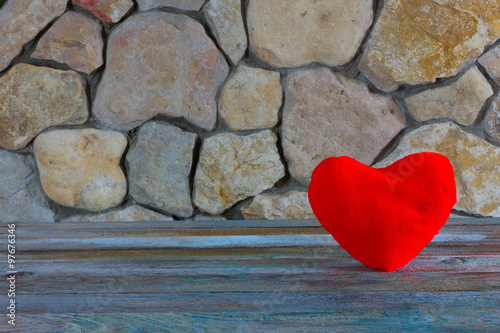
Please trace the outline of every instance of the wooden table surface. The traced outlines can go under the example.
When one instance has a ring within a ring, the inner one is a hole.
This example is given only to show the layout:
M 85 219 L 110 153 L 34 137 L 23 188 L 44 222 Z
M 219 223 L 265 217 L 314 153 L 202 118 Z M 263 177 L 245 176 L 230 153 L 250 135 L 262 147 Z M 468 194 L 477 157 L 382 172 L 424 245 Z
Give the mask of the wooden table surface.
M 12 328 L 3 314 L 1 332 L 300 332 L 390 331 L 400 329 L 410 332 L 446 331 L 454 332 L 500 331 L 500 219 L 449 219 L 430 244 L 406 266 L 390 273 L 369 269 L 351 258 L 316 221 L 175 221 L 169 222 L 16 224 L 17 271 L 16 284 L 17 324 Z M 3 227 L 0 233 L 3 251 L 7 229 Z M 2 309 L 9 303 L 4 292 L 0 297 Z

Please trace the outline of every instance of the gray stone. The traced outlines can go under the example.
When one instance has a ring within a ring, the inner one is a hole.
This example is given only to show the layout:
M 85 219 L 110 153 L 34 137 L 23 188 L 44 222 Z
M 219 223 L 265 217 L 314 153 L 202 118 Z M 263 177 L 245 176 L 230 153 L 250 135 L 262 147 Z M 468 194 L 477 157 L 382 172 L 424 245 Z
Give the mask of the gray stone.
M 172 7 L 185 10 L 193 10 L 197 11 L 202 7 L 206 0 L 136 0 L 139 6 L 139 10 L 144 11 L 156 8 L 163 7 Z
M 95 98 L 93 112 L 97 119 L 111 128 L 126 131 L 138 126 L 158 114 L 164 114 L 173 117 L 182 117 L 203 129 L 210 130 L 214 128 L 217 116 L 217 111 L 215 98 L 218 86 L 224 81 L 228 73 L 227 63 L 212 41 L 206 34 L 203 26 L 196 21 L 183 15 L 160 12 L 144 12 L 132 16 L 114 29 L 108 42 L 106 67 Z
M 491 77 L 500 85 L 500 46 L 497 46 L 481 56 L 479 59 L 479 63 L 483 66 Z
M 486 99 L 493 95 L 493 91 L 490 85 L 486 79 L 475 66 L 461 76 L 458 80 L 447 86 L 427 90 L 406 99 L 406 103 L 411 113 L 417 121 L 423 121 L 443 117 L 449 117 L 460 123 L 468 126 L 473 124 L 479 113 Z
M 212 215 L 219 214 L 239 201 L 258 194 L 271 187 L 285 175 L 284 167 L 280 160 L 279 154 L 276 146 L 277 138 L 270 130 L 266 130 L 246 136 L 239 136 L 229 133 L 222 133 L 206 139 L 203 143 L 200 158 L 195 177 L 194 194 L 194 202 L 199 208 Z
M 402 112 L 395 102 L 388 96 L 384 96 L 371 93 L 365 83 L 345 77 L 339 74 L 333 74 L 329 69 L 311 69 L 296 71 L 289 75 L 286 91 L 285 103 L 283 114 L 282 134 L 284 153 L 288 163 L 291 175 L 308 186 L 313 169 L 324 159 L 333 156 L 349 156 L 367 165 L 371 164 L 377 155 L 405 125 L 405 118 Z
M 133 205 L 126 208 L 102 214 L 86 215 L 76 215 L 66 219 L 65 219 L 60 222 L 121 222 L 144 221 L 173 221 L 172 217 L 166 216 L 155 212 L 137 205 Z
M 0 71 L 4 70 L 21 51 L 23 46 L 34 38 L 49 23 L 55 18 L 63 14 L 66 8 L 67 0 L 9 0 L 0 8 Z
M 219 221 L 225 220 L 227 219 L 221 216 L 214 216 L 203 214 L 197 214 L 193 218 L 189 219 L 186 220 L 190 221 L 216 221 L 221 220 Z
M 500 94 L 493 102 L 487 116 L 487 130 L 490 135 L 498 142 L 500 143 Z
M 90 11 L 97 17 L 105 22 L 111 23 L 115 23 L 119 21 L 130 9 L 135 3 L 131 0 L 73 0 L 73 3 L 78 5 Z
M 244 206 L 241 210 L 243 215 L 246 220 L 277 219 L 283 220 L 304 219 L 316 219 L 308 200 L 307 192 L 291 191 L 286 193 L 273 195 L 271 194 L 262 194 L 257 196 L 249 203 Z
M 131 148 L 126 158 L 129 166 L 129 173 L 130 193 L 138 202 L 159 208 L 177 216 L 188 217 L 193 214 L 193 208 L 191 200 L 189 184 L 189 176 L 192 166 L 193 151 L 197 134 L 185 132 L 176 127 L 155 122 L 148 122 L 140 128 L 136 143 Z
M 26 156 L 9 152 L 5 150 L 0 150 L 0 222 L 54 222 L 54 213 L 49 207 L 49 203 L 43 192 L 36 169 L 34 160 L 32 156 Z

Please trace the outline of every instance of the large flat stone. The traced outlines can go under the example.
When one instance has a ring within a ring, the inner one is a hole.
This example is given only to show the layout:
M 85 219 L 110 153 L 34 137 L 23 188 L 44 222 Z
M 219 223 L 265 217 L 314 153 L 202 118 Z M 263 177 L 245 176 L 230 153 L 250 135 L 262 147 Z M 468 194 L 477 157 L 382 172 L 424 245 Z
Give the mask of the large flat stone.
M 115 23 L 119 21 L 130 9 L 135 3 L 131 0 L 73 0 L 73 3 L 78 5 L 92 12 L 98 18 L 105 22 L 111 23 Z
M 16 154 L 5 150 L 0 150 L 0 222 L 54 222 L 54 212 L 50 209 L 48 200 L 43 192 L 36 169 L 34 158 L 29 155 Z
M 185 10 L 193 10 L 197 11 L 202 7 L 206 0 L 136 0 L 139 6 L 139 10 L 144 11 L 156 8 L 165 7 L 172 7 Z
M 339 0 L 329 1 L 307 0 L 290 1 L 286 0 L 249 0 L 247 14 L 247 21 L 250 45 L 254 53 L 261 59 L 276 67 L 297 67 L 316 62 L 330 66 L 337 66 L 349 62 L 355 55 L 373 19 L 373 5 L 372 0 Z
M 84 215 L 78 215 L 72 216 L 61 221 L 62 222 L 125 222 L 148 221 L 173 221 L 172 217 L 166 216 L 155 212 L 137 205 L 133 205 L 126 208 L 102 214 Z
M 192 167 L 193 151 L 197 134 L 185 132 L 176 127 L 155 122 L 148 122 L 140 128 L 136 142 L 132 146 L 126 158 L 129 166 L 129 173 L 130 193 L 138 202 L 156 207 L 178 216 L 185 217 L 190 217 L 193 213 L 189 183 L 189 175 Z
M 85 91 L 85 83 L 82 77 L 74 71 L 68 71 L 58 70 L 46 67 L 41 67 L 20 63 L 11 68 L 0 80 L 0 146 L 12 150 L 23 148 L 39 133 L 50 126 L 83 124 L 88 119 L 88 112 L 87 97 Z
M 500 6 L 498 0 L 474 0 L 470 1 L 454 0 L 387 0 L 364 51 L 360 64 L 360 70 L 379 88 L 386 91 L 393 91 L 403 84 L 415 85 L 434 82 L 438 78 L 453 76 L 476 60 L 483 51 L 485 46 L 490 44 L 500 37 Z
M 390 97 L 371 93 L 365 83 L 345 77 L 339 74 L 334 74 L 328 69 L 297 70 L 290 74 L 286 88 L 285 103 L 283 112 L 282 136 L 284 152 L 292 176 L 308 186 L 313 169 L 324 159 L 333 156 L 349 156 L 367 165 L 371 164 L 377 155 L 405 125 L 405 118 L 399 107 Z
M 121 157 L 127 145 L 127 140 L 124 135 L 118 132 L 98 130 L 90 128 L 70 130 L 55 130 L 42 133 L 35 139 L 34 148 L 37 165 L 40 172 L 41 181 L 44 192 L 53 200 L 61 205 L 93 211 L 101 211 L 118 205 L 123 199 L 127 190 L 127 183 L 123 172 L 119 165 Z
M 280 160 L 279 154 L 276 146 L 277 138 L 270 130 L 266 130 L 246 136 L 239 136 L 229 133 L 221 133 L 206 139 L 203 143 L 195 176 L 194 193 L 194 203 L 202 210 L 212 215 L 219 214 L 239 201 L 258 194 L 271 187 L 285 175 L 284 167 Z
M 463 131 L 453 123 L 439 123 L 422 126 L 404 136 L 393 152 L 382 161 L 374 166 L 378 168 L 386 166 L 412 153 L 424 152 L 435 152 L 445 155 L 450 161 L 454 168 L 457 191 L 457 202 L 454 208 L 472 214 L 480 214 L 486 216 L 500 216 L 500 147 L 495 146 L 476 136 Z
M 103 64 L 103 43 L 101 35 L 102 26 L 98 22 L 83 15 L 75 12 L 67 12 L 57 20 L 55 24 L 42 36 L 37 45 L 37 47 L 31 56 L 33 58 L 54 60 L 68 65 L 73 69 L 87 73 L 91 72 Z
M 144 12 L 132 16 L 113 30 L 108 42 L 106 67 L 95 98 L 93 111 L 98 120 L 114 129 L 123 130 L 130 130 L 158 114 L 162 114 L 173 117 L 182 117 L 203 129 L 210 130 L 214 128 L 217 116 L 217 111 L 215 98 L 218 86 L 224 81 L 228 73 L 227 63 L 212 41 L 205 33 L 203 26 L 196 21 L 183 15 L 160 12 Z
M 66 8 L 67 0 L 9 0 L 0 8 L 0 71 L 4 70 L 21 51 L 23 46 L 34 38 L 49 23 L 54 19 L 62 14 Z
M 461 76 L 458 80 L 447 86 L 427 90 L 406 99 L 406 103 L 411 113 L 417 121 L 422 121 L 444 117 L 449 117 L 460 123 L 468 126 L 473 124 L 487 98 L 493 95 L 493 91 L 491 86 L 486 79 L 475 66 Z
M 246 220 L 279 219 L 277 220 L 310 219 L 316 219 L 308 200 L 307 192 L 291 191 L 286 193 L 274 195 L 270 194 L 262 194 L 257 196 L 249 203 L 244 206 L 241 210 L 243 215 Z

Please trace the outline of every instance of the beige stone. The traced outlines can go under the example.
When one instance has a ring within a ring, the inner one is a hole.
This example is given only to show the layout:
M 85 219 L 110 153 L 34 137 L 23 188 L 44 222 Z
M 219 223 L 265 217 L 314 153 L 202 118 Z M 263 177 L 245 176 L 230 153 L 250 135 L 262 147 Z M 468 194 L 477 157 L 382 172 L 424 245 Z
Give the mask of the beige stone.
M 61 15 L 66 8 L 67 0 L 8 0 L 3 5 L 0 10 L 0 71 L 4 70 L 21 51 L 23 46 L 30 41 L 49 23 L 55 18 Z
M 282 136 L 284 152 L 292 176 L 308 186 L 313 169 L 324 159 L 333 156 L 349 156 L 367 165 L 371 164 L 377 155 L 405 125 L 405 118 L 399 107 L 390 97 L 371 93 L 365 83 L 345 77 L 339 74 L 333 74 L 329 69 L 310 69 L 295 71 L 289 75 L 283 112 Z
M 85 91 L 85 83 L 82 77 L 73 71 L 58 70 L 46 67 L 41 67 L 20 63 L 11 68 L 5 75 L 0 78 L 0 146 L 11 150 L 23 148 L 39 133 L 50 126 L 83 124 L 88 119 L 88 112 L 87 97 Z
M 107 209 L 117 205 L 123 200 L 127 190 L 127 183 L 123 172 L 119 165 L 123 153 L 127 145 L 127 140 L 124 135 L 118 132 L 87 128 L 71 130 L 55 130 L 42 133 L 35 139 L 34 150 L 43 189 L 47 196 L 61 205 L 93 211 L 98 211 Z
M 239 201 L 258 194 L 271 187 L 285 175 L 284 167 L 280 160 L 276 144 L 277 138 L 269 129 L 246 136 L 240 136 L 229 133 L 218 134 L 207 139 L 203 142 L 200 157 L 195 176 L 194 189 L 194 202 L 197 207 L 212 215 L 219 214 Z
M 456 0 L 387 0 L 380 16 L 369 39 L 360 63 L 360 70 L 379 88 L 386 91 L 391 91 L 397 89 L 399 85 L 406 84 L 414 85 L 434 82 L 438 78 L 443 78 L 453 76 L 476 60 L 483 51 L 485 46 L 490 44 L 500 37 L 500 0 L 474 0 L 470 1 Z
M 251 202 L 247 204 L 241 209 L 244 217 L 247 220 L 274 219 L 288 220 L 299 219 L 316 219 L 308 200 L 307 192 L 291 191 L 286 193 L 274 195 L 268 194 L 262 194 L 255 197 Z
M 222 48 L 234 64 L 237 64 L 238 62 L 243 56 L 247 47 L 247 40 L 246 33 L 242 18 L 241 1 L 239 0 L 209 0 L 203 9 L 206 15 L 210 27 Z
M 198 10 L 202 7 L 206 0 L 136 0 L 139 6 L 139 10 L 144 11 L 156 8 L 163 7 L 172 7 L 185 10 Z
M 207 130 L 213 130 L 217 117 L 217 111 L 215 99 L 218 87 L 226 79 L 228 72 L 227 63 L 210 38 L 206 35 L 204 27 L 196 21 L 183 15 L 152 11 L 133 15 L 113 30 L 108 42 L 106 67 L 95 98 L 93 112 L 98 120 L 112 128 L 124 131 L 132 129 L 158 114 L 162 114 L 173 117 L 182 117 L 195 125 Z
M 219 113 L 231 130 L 235 131 L 262 128 L 270 128 L 275 126 L 278 121 L 278 112 L 282 104 L 282 99 L 283 91 L 281 86 L 279 73 L 258 68 L 251 68 L 241 64 L 232 78 L 228 80 L 222 91 L 219 103 Z
M 344 64 L 350 61 L 356 53 L 373 19 L 373 5 L 372 0 L 300 0 L 296 1 L 280 0 L 269 1 L 265 0 L 249 0 L 247 12 L 247 21 L 250 45 L 254 53 L 261 59 L 276 67 L 297 67 L 316 62 L 330 66 L 336 66 Z
M 153 221 L 173 221 L 172 217 L 166 216 L 155 212 L 137 205 L 133 205 L 126 208 L 102 214 L 86 215 L 78 215 L 67 218 L 60 222 L 118 222 Z
M 496 141 L 500 143 L 500 95 L 499 95 L 494 102 L 493 102 L 488 114 L 487 119 L 487 128 L 488 132 Z
M 467 125 L 473 124 L 479 113 L 486 99 L 493 95 L 492 88 L 486 79 L 475 66 L 462 75 L 458 80 L 447 86 L 427 90 L 406 99 L 406 103 L 411 113 L 417 121 L 422 121 L 444 117 L 448 117 L 462 124 Z
M 105 22 L 111 23 L 115 23 L 119 21 L 130 9 L 135 3 L 131 0 L 73 0 L 73 3 L 78 5 L 92 12 L 98 18 Z
M 457 202 L 454 209 L 473 214 L 480 214 L 486 216 L 500 216 L 500 147 L 495 146 L 476 136 L 461 130 L 458 126 L 450 122 L 445 123 L 438 123 L 422 126 L 404 136 L 393 152 L 374 167 L 384 167 L 412 153 L 425 152 L 435 152 L 445 155 L 450 161 L 453 166 L 457 191 Z
M 103 43 L 101 35 L 101 25 L 97 22 L 85 16 L 75 12 L 67 12 L 57 20 L 55 24 L 45 33 L 39 41 L 36 48 L 31 57 L 39 59 L 48 59 L 67 64 L 73 69 L 87 73 L 91 72 L 103 64 Z

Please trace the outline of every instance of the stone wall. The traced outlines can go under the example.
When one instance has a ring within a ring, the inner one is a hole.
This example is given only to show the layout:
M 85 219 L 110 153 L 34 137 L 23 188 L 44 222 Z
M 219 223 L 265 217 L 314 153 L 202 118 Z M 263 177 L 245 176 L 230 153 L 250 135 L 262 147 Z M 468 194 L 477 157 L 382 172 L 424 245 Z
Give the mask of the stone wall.
M 446 155 L 454 165 L 458 196 L 455 213 L 466 215 L 500 216 L 500 0 L 296 0 L 106 0 L 0 0 L 0 221 L 105 221 L 191 219 L 295 219 L 314 218 L 307 201 L 307 188 L 313 168 L 325 157 L 347 155 L 379 168 L 413 152 L 432 151 Z

